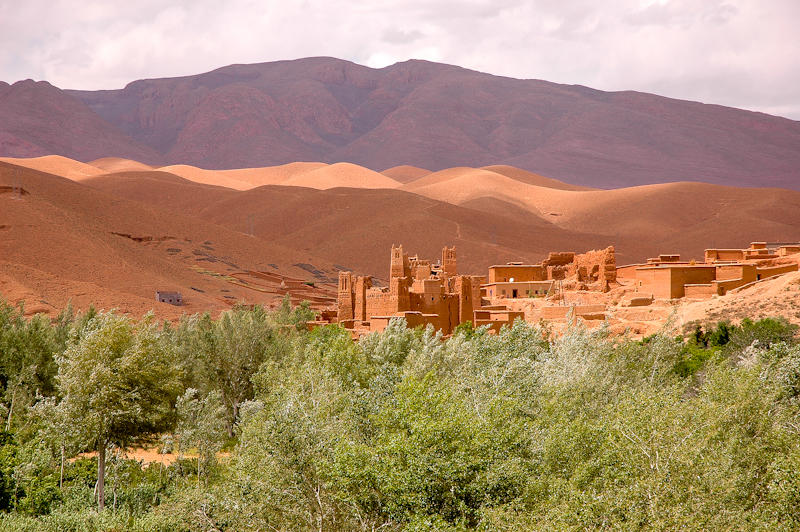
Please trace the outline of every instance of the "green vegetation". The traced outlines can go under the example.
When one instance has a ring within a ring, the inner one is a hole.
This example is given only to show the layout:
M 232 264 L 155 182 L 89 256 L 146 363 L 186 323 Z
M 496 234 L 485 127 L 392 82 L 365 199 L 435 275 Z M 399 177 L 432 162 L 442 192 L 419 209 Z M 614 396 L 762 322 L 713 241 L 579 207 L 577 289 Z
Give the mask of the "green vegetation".
M 518 322 L 495 336 L 465 323 L 446 341 L 429 329 L 407 329 L 401 319 L 355 344 L 346 330 L 333 325 L 308 332 L 302 324 L 313 315 L 306 305 L 292 308 L 287 300 L 278 310 L 235 308 L 215 320 L 206 315 L 188 317 L 173 327 L 147 316 L 138 322 L 112 313 L 66 311 L 57 319 L 23 318 L 21 310 L 0 303 L 0 376 L 3 428 L 0 432 L 0 530 L 418 530 L 737 529 L 794 530 L 800 526 L 800 348 L 796 328 L 782 319 L 720 323 L 677 339 L 660 334 L 638 342 L 576 327 L 557 337 L 544 327 Z M 181 458 L 167 467 L 158 462 L 146 466 L 123 457 L 123 447 L 147 444 L 178 452 Z

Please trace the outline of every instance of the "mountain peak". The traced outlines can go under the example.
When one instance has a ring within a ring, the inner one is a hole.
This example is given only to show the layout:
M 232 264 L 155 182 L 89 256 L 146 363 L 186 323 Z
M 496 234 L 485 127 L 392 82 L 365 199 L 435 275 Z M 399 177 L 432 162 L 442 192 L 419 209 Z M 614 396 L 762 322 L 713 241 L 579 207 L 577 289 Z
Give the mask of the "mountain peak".
M 80 159 L 125 155 L 122 144 L 139 151 L 138 158 L 212 168 L 253 167 L 283 164 L 299 160 L 348 161 L 376 170 L 406 164 L 434 171 L 449 167 L 508 164 L 574 184 L 604 188 L 683 180 L 691 180 L 734 185 L 800 188 L 800 122 L 714 105 L 703 105 L 634 91 L 605 92 L 587 87 L 495 76 L 433 61 L 411 59 L 376 69 L 333 57 L 309 57 L 254 64 L 234 64 L 196 75 L 134 81 L 121 90 L 91 91 L 62 91 L 44 82 L 18 82 L 42 87 L 85 106 L 62 105 L 56 114 L 41 113 L 33 103 L 10 110 L 6 95 L 0 105 L 0 135 L 11 128 L 20 142 L 0 146 L 1 155 L 22 155 L 13 151 L 23 141 L 39 146 L 47 153 L 60 153 Z M 97 148 L 112 130 L 119 134 L 117 152 L 99 153 Z M 60 123 L 74 123 L 77 115 L 87 126 L 76 136 L 56 126 Z

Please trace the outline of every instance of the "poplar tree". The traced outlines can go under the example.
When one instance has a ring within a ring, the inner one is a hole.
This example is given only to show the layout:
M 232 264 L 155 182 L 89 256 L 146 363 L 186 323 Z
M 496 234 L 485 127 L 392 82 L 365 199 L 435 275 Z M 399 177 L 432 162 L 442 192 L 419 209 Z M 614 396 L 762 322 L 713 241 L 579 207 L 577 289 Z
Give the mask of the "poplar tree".
M 137 326 L 130 319 L 111 313 L 100 313 L 89 321 L 58 360 L 58 383 L 62 396 L 63 416 L 77 429 L 79 441 L 88 448 L 94 448 L 98 454 L 97 500 L 100 511 L 105 507 L 104 485 L 106 450 L 110 445 L 124 448 L 144 441 L 171 428 L 175 421 L 175 403 L 180 390 L 178 371 L 173 367 L 174 347 L 164 333 L 153 322 L 149 315 Z

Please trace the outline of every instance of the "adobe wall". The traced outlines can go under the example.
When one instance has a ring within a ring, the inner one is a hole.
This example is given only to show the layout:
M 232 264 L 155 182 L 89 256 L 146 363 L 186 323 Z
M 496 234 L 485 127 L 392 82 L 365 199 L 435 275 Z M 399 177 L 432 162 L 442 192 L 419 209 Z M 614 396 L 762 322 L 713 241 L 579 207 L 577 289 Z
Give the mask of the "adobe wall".
M 745 281 L 740 278 L 735 279 L 717 280 L 712 282 L 712 286 L 714 286 L 716 294 L 721 295 L 725 295 L 729 291 L 754 282 L 755 279 L 749 281 Z
M 422 313 L 413 311 L 405 311 L 395 315 L 373 316 L 369 321 L 369 328 L 371 332 L 380 332 L 386 329 L 392 318 L 401 317 L 405 319 L 408 328 L 415 328 L 420 326 L 424 327 L 431 323 L 436 328 L 436 316 L 426 315 Z
M 616 273 L 617 278 L 633 279 L 637 277 L 636 270 L 640 268 L 646 265 L 644 264 L 631 264 L 618 267 Z
M 489 283 L 502 282 L 509 282 L 512 278 L 516 281 L 541 281 L 547 279 L 546 268 L 541 265 L 527 265 L 523 266 L 515 265 L 490 266 L 488 280 Z
M 366 320 L 373 316 L 390 315 L 400 312 L 411 310 L 410 297 L 405 278 L 391 278 L 389 288 L 371 288 L 366 291 Z
M 737 264 L 735 265 L 721 265 L 716 267 L 716 280 L 721 281 L 740 279 L 744 280 L 744 284 L 755 281 L 757 279 L 756 272 L 756 266 L 752 264 Z
M 354 319 L 364 321 L 368 319 L 366 301 L 366 293 L 368 289 L 372 287 L 372 281 L 370 276 L 358 276 L 355 278 L 354 289 L 354 301 L 353 305 L 354 309 Z
M 339 272 L 337 302 L 337 317 L 339 322 L 354 319 L 354 303 L 352 279 L 352 272 Z
M 647 267 L 637 270 L 638 291 L 645 294 L 652 294 L 655 299 L 671 299 L 685 297 L 685 284 L 709 284 L 715 280 L 716 268 L 712 266 L 679 266 L 677 267 Z
M 693 284 L 685 285 L 684 288 L 685 298 L 707 299 L 716 294 L 718 289 L 715 283 L 710 283 L 706 284 Z
M 472 286 L 472 278 L 469 276 L 458 276 L 455 281 L 454 291 L 458 297 L 458 322 L 461 323 L 472 320 L 474 307 L 473 300 L 474 293 Z
M 457 275 L 457 264 L 456 251 L 455 247 L 447 248 L 449 247 L 444 247 L 442 251 L 442 257 L 441 261 L 442 269 L 446 276 L 453 276 Z
M 674 297 L 684 297 L 685 293 L 684 285 L 691 284 L 710 284 L 715 278 L 716 273 L 715 268 L 697 267 L 698 266 L 690 267 L 681 268 L 670 268 L 672 271 L 672 288 Z
M 706 249 L 704 260 L 707 263 L 718 261 L 733 262 L 741 261 L 745 259 L 745 254 L 744 250 L 736 249 Z
M 390 278 L 399 277 L 408 277 L 411 275 L 410 266 L 408 255 L 403 252 L 402 245 L 398 246 L 392 245 L 391 251 L 390 268 Z
M 617 272 L 616 268 L 615 249 L 612 245 L 602 250 L 594 250 L 581 254 L 574 255 L 573 265 L 574 273 L 579 281 L 588 282 L 600 282 L 601 286 L 601 290 L 606 291 L 609 289 L 609 283 L 616 281 Z
M 782 274 L 791 272 L 798 271 L 798 263 L 792 263 L 784 265 L 759 268 L 757 268 L 756 271 L 758 279 L 763 279 Z
M 636 269 L 637 291 L 641 293 L 651 295 L 656 299 L 670 299 L 674 297 L 671 282 L 671 274 L 669 269 L 663 268 L 654 268 Z
M 781 257 L 795 254 L 800 253 L 800 245 L 796 246 L 781 246 L 778 250 L 778 256 L 782 256 Z

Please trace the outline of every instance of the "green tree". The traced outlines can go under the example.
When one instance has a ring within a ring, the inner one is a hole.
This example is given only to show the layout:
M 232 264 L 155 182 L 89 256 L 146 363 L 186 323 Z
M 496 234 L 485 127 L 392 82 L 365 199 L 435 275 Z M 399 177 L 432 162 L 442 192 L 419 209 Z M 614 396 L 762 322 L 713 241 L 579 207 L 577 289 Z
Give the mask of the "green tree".
M 173 346 L 148 316 L 137 327 L 128 318 L 109 313 L 101 313 L 87 322 L 80 336 L 58 359 L 58 384 L 63 397 L 63 413 L 70 422 L 80 429 L 80 442 L 98 451 L 97 503 L 101 511 L 105 505 L 104 483 L 105 479 L 106 448 L 111 445 L 123 448 L 171 428 L 175 420 L 175 401 L 180 391 L 179 376 L 173 365 Z
M 179 330 L 179 341 L 183 343 L 182 350 L 189 353 L 183 357 L 194 360 L 197 384 L 205 392 L 219 390 L 226 408 L 228 434 L 232 437 L 239 418 L 239 408 L 242 402 L 253 398 L 254 390 L 251 379 L 265 360 L 279 356 L 284 344 L 269 315 L 263 308 L 257 306 L 253 309 L 237 308 L 221 314 L 218 320 L 214 321 L 207 315 L 192 318 Z
M 177 400 L 177 409 L 178 417 L 177 434 L 181 452 L 194 447 L 198 453 L 198 485 L 201 478 L 201 471 L 204 465 L 208 467 L 213 464 L 217 453 L 221 450 L 226 437 L 226 411 L 219 391 L 213 391 L 202 397 L 196 389 L 190 388 Z

